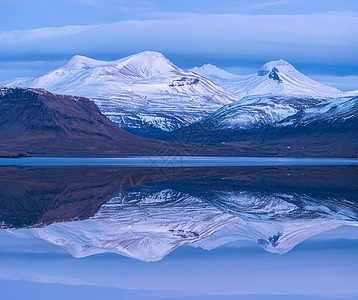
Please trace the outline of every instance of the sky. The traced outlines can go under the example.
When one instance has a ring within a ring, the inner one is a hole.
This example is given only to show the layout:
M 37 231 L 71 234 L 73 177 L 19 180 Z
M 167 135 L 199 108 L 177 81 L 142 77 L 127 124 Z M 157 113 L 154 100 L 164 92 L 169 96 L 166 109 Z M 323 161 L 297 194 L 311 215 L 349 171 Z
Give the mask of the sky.
M 189 68 L 207 63 L 211 63 L 235 73 L 246 74 L 254 72 L 267 61 L 282 59 L 289 61 L 299 70 L 313 78 L 345 90 L 358 89 L 358 1 L 354 0 L 185 0 L 178 1 L 172 0 L 18 0 L 6 1 L 0 0 L 0 82 L 4 83 L 18 77 L 34 76 L 42 74 L 62 65 L 74 55 L 83 55 L 102 60 L 114 60 L 146 50 L 160 51 L 176 64 L 185 68 Z
M 178 249 L 159 262 L 147 263 L 112 254 L 100 254 L 78 259 L 72 257 L 62 249 L 39 240 L 20 238 L 0 230 L 0 284 L 1 294 L 4 299 L 21 300 L 26 295 L 39 300 L 82 299 L 85 294 L 87 300 L 97 299 L 176 300 L 181 299 L 196 300 L 311 300 L 358 299 L 358 262 L 356 258 L 358 247 L 358 228 L 344 226 L 340 228 L 320 234 L 301 243 L 288 253 L 282 255 L 269 253 L 260 248 L 257 244 L 245 242 L 235 242 L 210 251 L 186 246 Z

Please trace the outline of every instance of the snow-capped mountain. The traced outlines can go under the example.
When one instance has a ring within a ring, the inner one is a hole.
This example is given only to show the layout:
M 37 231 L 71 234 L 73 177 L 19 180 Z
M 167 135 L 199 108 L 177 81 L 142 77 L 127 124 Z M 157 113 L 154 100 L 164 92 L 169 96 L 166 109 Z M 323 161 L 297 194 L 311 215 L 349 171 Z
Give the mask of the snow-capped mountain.
M 314 107 L 303 110 L 292 116 L 275 125 L 278 126 L 302 126 L 307 125 L 311 123 L 324 122 L 331 124 L 336 123 L 342 123 L 346 121 L 358 120 L 358 96 L 354 96 L 352 97 L 344 97 L 332 99 L 325 101 Z
M 217 111 L 199 121 L 201 127 L 207 127 L 221 129 L 245 129 L 260 128 L 277 123 L 290 116 L 294 115 L 303 109 L 312 108 L 328 99 L 343 95 L 343 92 L 310 79 L 298 71 L 290 64 L 283 60 L 268 62 L 255 74 L 247 76 L 242 76 L 229 73 L 212 65 L 205 65 L 200 68 L 194 68 L 192 71 L 207 77 L 241 97 L 241 100 L 227 105 L 221 108 Z
M 206 117 L 173 133 L 175 139 L 180 138 L 187 142 L 191 142 L 209 146 L 222 144 L 226 147 L 231 147 L 231 155 L 298 156 L 323 156 L 346 157 L 357 157 L 358 141 L 358 96 L 352 97 L 333 98 L 324 100 L 272 96 L 268 97 L 252 96 L 257 103 L 243 105 L 238 102 L 225 106 Z
M 201 128 L 206 128 L 212 130 L 216 129 L 220 130 L 231 129 L 238 129 L 243 130 L 257 128 L 261 128 L 265 126 L 272 125 L 294 115 L 303 109 L 315 107 L 326 100 L 312 98 L 287 96 L 276 96 L 258 95 L 256 96 L 248 96 L 239 101 L 226 105 L 215 112 L 203 118 L 197 122 Z
M 56 93 L 84 96 L 94 100 L 104 114 L 121 127 L 133 133 L 146 136 L 159 137 L 187 126 L 199 126 L 211 130 L 249 130 L 272 126 L 305 110 L 324 104 L 329 99 L 353 97 L 355 92 L 345 93 L 310 79 L 298 71 L 290 64 L 283 60 L 268 62 L 254 74 L 246 76 L 231 74 L 212 65 L 208 65 L 188 71 L 178 67 L 158 52 L 145 51 L 116 61 L 108 62 L 96 60 L 80 56 L 73 57 L 65 66 L 39 77 L 14 81 L 9 85 L 43 88 Z
M 242 97 L 253 95 L 275 95 L 295 97 L 326 98 L 336 97 L 342 93 L 340 90 L 317 82 L 307 77 L 298 71 L 290 64 L 283 60 L 269 62 L 260 68 L 256 74 L 244 76 L 230 73 L 210 64 L 193 68 L 192 71 L 205 77 L 222 86 L 228 90 Z
M 154 132 L 168 132 L 190 123 L 216 110 L 222 106 L 238 99 L 238 97 L 204 77 L 176 66 L 160 53 L 147 51 L 141 53 L 110 62 L 96 60 L 81 56 L 74 56 L 65 66 L 38 77 L 18 80 L 7 84 L 13 86 L 41 88 L 57 93 L 88 97 L 96 103 L 104 114 L 121 127 L 140 133 L 150 130 Z
M 296 126 L 311 123 L 317 121 L 331 122 L 338 121 L 340 122 L 358 117 L 358 97 L 352 97 L 332 98 L 324 100 L 317 99 L 277 96 L 252 96 L 244 98 L 245 104 L 237 102 L 225 106 L 213 113 L 193 124 L 193 126 L 197 126 L 203 129 L 223 131 L 221 130 L 250 130 L 266 128 L 274 126 Z
M 229 73 L 212 65 L 205 65 L 200 68 L 194 68 L 193 71 L 207 77 L 242 97 L 241 100 L 224 106 L 213 113 L 203 118 L 189 126 L 189 131 L 195 132 L 197 128 L 213 132 L 217 131 L 218 135 L 223 131 L 242 131 L 262 129 L 278 125 L 279 126 L 301 124 L 303 119 L 318 120 L 318 118 L 328 121 L 328 119 L 344 120 L 351 116 L 356 115 L 356 102 L 355 98 L 356 92 L 342 92 L 337 89 L 327 86 L 312 80 L 300 73 L 292 65 L 282 60 L 267 63 L 255 74 L 248 76 L 242 76 Z

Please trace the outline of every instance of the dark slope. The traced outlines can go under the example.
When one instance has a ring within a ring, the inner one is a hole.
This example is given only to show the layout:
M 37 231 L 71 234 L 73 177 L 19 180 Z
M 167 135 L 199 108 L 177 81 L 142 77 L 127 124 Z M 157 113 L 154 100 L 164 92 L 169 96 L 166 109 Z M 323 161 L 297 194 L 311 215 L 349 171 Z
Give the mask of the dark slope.
M 258 126 L 250 126 L 246 128 L 220 125 L 222 119 L 228 120 L 233 113 L 229 109 L 227 114 L 219 117 L 215 113 L 198 122 L 192 124 L 179 130 L 168 136 L 168 140 L 179 140 L 200 145 L 206 145 L 206 148 L 215 149 L 221 146 L 223 151 L 229 155 L 258 156 L 320 156 L 343 157 L 358 157 L 358 96 L 349 98 L 337 99 L 318 105 L 314 108 L 302 109 L 292 116 L 272 124 L 265 124 Z
M 109 156 L 158 154 L 167 145 L 163 142 L 144 138 L 133 135 L 118 127 L 102 114 L 94 103 L 86 98 L 53 94 L 44 90 L 35 89 L 3 88 L 0 91 L 0 150 L 12 152 L 24 152 L 32 155 L 49 156 Z M 182 151 L 174 146 L 175 151 Z

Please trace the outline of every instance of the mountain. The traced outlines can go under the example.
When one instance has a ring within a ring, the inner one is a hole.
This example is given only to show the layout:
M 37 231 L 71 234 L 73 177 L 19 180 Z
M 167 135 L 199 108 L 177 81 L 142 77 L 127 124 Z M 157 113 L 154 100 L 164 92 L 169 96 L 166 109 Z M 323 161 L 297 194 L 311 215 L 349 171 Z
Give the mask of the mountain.
M 165 144 L 161 142 L 140 137 L 133 135 L 118 127 L 102 114 L 95 103 L 85 98 L 73 96 L 66 96 L 53 94 L 44 90 L 36 89 L 0 88 L 0 147 L 2 151 L 17 152 L 23 152 L 34 155 L 55 156 L 109 156 L 154 154 Z
M 336 97 L 342 93 L 340 90 L 317 82 L 307 77 L 294 68 L 291 64 L 283 60 L 269 62 L 261 67 L 256 74 L 248 75 L 247 76 L 232 74 L 210 64 L 200 67 L 196 67 L 191 70 L 196 73 L 208 78 L 219 85 L 236 94 L 242 97 L 253 95 L 275 95 L 295 97 L 326 98 Z
M 344 93 L 335 88 L 330 87 L 317 82 L 310 79 L 298 71 L 290 64 L 283 60 L 268 62 L 258 70 L 257 74 L 247 76 L 243 76 L 232 74 L 211 65 L 205 65 L 200 68 L 194 68 L 192 71 L 207 77 L 241 97 L 241 100 L 232 103 L 225 106 L 202 120 L 203 123 L 210 122 L 215 127 L 234 129 L 244 129 L 259 128 L 279 122 L 303 109 L 315 107 L 326 100 Z
M 303 126 L 308 125 L 312 123 L 325 122 L 330 124 L 331 129 L 337 124 L 341 124 L 348 121 L 358 122 L 358 96 L 348 96 L 346 97 L 336 98 L 327 100 L 314 107 L 305 109 L 294 115 L 277 124 L 277 126 Z
M 137 134 L 157 136 L 164 132 L 169 132 L 188 124 L 216 110 L 222 106 L 238 99 L 238 97 L 207 79 L 197 74 L 178 67 L 161 54 L 157 52 L 147 51 L 115 61 L 109 62 L 96 60 L 81 56 L 75 56 L 64 66 L 42 76 L 14 81 L 7 85 L 13 86 L 43 88 L 55 93 L 87 97 L 94 101 L 105 115 L 122 128 Z
M 300 97 L 278 96 L 252 96 L 244 98 L 245 105 L 240 102 L 236 102 L 223 107 L 206 117 L 196 122 L 202 128 L 206 128 L 212 130 L 249 130 L 263 128 L 269 126 L 286 126 L 289 124 L 306 122 L 312 122 L 315 120 L 320 120 L 330 122 L 343 121 L 352 118 L 357 118 L 357 101 L 358 97 L 352 97 L 332 98 L 324 100 Z
M 186 127 L 180 129 L 168 137 L 170 139 L 181 140 L 211 147 L 215 145 L 224 145 L 231 148 L 232 155 L 243 155 L 314 156 L 357 157 L 358 141 L 358 97 L 345 97 L 311 102 L 316 105 L 307 106 L 305 98 L 294 98 L 273 96 L 267 97 L 256 96 L 257 100 L 264 98 L 264 102 L 243 105 L 238 102 L 225 106 L 206 117 Z
M 213 131 L 227 130 L 240 131 L 260 129 L 261 130 L 270 128 L 287 127 L 294 127 L 305 126 L 314 123 L 321 122 L 330 124 L 327 128 L 332 128 L 333 124 L 342 124 L 347 121 L 357 123 L 358 115 L 358 96 L 328 99 L 323 101 L 311 99 L 307 102 L 308 98 L 296 98 L 277 96 L 251 96 L 256 101 L 251 104 L 242 104 L 239 102 L 227 105 L 215 112 L 191 125 L 198 126 L 201 128 Z
M 288 96 L 272 96 L 258 95 L 256 96 L 248 96 L 239 101 L 227 105 L 219 109 L 215 112 L 197 121 L 203 128 L 208 126 L 212 129 L 244 129 L 261 128 L 265 126 L 271 125 L 283 120 L 288 117 L 293 115 L 303 109 L 312 108 L 325 101 L 324 99 L 317 99 L 308 97 Z

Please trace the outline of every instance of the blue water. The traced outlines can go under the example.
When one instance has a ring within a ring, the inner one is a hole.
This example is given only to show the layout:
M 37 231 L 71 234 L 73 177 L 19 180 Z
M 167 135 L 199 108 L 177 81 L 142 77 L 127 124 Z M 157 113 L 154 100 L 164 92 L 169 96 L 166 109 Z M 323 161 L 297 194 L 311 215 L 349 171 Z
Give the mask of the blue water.
M 195 157 L 129 157 L 125 158 L 36 158 L 0 159 L 0 166 L 16 165 L 30 167 L 0 167 L 0 286 L 2 299 L 74 300 L 121 299 L 152 300 L 307 300 L 358 299 L 358 183 L 358 160 L 341 158 Z M 278 249 L 277 240 L 271 240 L 282 234 L 282 242 L 296 247 L 281 255 L 264 250 L 264 245 L 272 244 L 271 250 Z M 66 251 L 74 248 L 86 250 L 94 249 L 95 255 L 75 259 Z M 160 167 L 204 167 L 219 167 L 190 170 L 176 169 L 159 173 Z M 101 247 L 104 252 L 123 247 L 133 258 L 111 253 L 100 253 Z M 162 260 L 144 263 L 138 259 L 156 255 L 166 254 Z M 295 171 L 296 166 L 316 166 L 303 171 Z M 116 168 L 104 168 L 100 166 L 113 166 Z M 113 197 L 113 202 L 104 202 Z
M 358 159 L 346 158 L 314 158 L 270 157 L 202 157 L 180 156 L 174 157 L 134 157 L 112 158 L 67 158 L 45 157 L 7 158 L 0 158 L 0 166 L 88 166 L 115 166 L 138 167 L 213 167 L 238 166 L 304 166 L 325 165 L 329 166 L 358 165 Z

